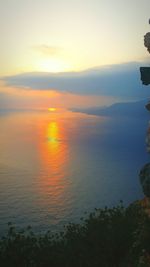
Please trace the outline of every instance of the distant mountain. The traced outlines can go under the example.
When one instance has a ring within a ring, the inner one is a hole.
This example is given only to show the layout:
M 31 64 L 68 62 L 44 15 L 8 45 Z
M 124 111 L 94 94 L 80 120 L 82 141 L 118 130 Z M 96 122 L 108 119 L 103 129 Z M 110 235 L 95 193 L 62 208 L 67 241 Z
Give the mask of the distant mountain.
M 133 102 L 121 103 L 117 103 L 107 107 L 96 107 L 84 109 L 80 109 L 76 108 L 72 109 L 72 111 L 77 112 L 86 113 L 86 114 L 102 116 L 119 116 L 141 117 L 145 116 L 143 117 L 149 116 L 149 112 L 146 110 L 145 105 L 147 104 L 147 100 L 141 100 L 143 101 Z

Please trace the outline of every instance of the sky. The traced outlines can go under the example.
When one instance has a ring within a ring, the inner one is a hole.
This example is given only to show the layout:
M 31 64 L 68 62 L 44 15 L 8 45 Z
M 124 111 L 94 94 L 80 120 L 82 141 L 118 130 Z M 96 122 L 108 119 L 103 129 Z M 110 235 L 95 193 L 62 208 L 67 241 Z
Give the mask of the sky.
M 33 90 L 33 82 L 27 85 L 23 83 L 16 84 L 8 82 L 6 76 L 12 77 L 22 74 L 30 74 L 37 73 L 35 77 L 42 73 L 58 74 L 63 73 L 75 73 L 83 75 L 84 71 L 98 68 L 100 72 L 106 66 L 111 66 L 124 64 L 129 65 L 133 62 L 142 62 L 147 61 L 148 55 L 143 43 L 143 35 L 150 30 L 148 22 L 150 15 L 150 1 L 148 0 L 88 0 L 0 0 L 0 31 L 1 35 L 0 54 L 0 75 L 1 79 L 0 86 L 0 95 L 10 99 L 16 97 L 18 90 L 19 98 L 22 90 L 22 96 L 24 99 L 28 89 L 29 96 L 27 97 L 31 102 L 31 95 L 36 97 L 40 94 L 39 98 L 41 98 L 41 90 L 43 96 L 47 97 L 48 92 L 45 92 L 45 88 L 38 88 Z M 52 91 L 57 99 L 56 94 L 66 98 L 67 91 L 60 92 L 60 86 L 54 86 L 49 82 L 49 93 L 52 97 Z M 66 89 L 78 99 L 83 92 L 79 92 L 82 87 L 83 81 L 77 89 L 72 91 L 66 85 Z M 69 99 L 66 106 L 72 105 Z M 87 99 L 86 95 L 85 103 L 82 95 L 82 101 L 86 104 Z M 94 106 L 94 97 L 91 103 Z M 98 103 L 95 97 L 96 106 Z M 88 89 L 87 94 L 90 94 Z

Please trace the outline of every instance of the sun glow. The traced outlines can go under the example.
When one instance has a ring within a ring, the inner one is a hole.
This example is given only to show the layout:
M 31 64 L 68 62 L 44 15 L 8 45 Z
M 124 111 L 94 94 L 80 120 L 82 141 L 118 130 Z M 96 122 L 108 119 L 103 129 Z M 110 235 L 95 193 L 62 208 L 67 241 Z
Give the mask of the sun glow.
M 54 112 L 55 110 L 56 112 L 56 108 L 51 107 L 47 109 L 49 110 L 48 111 Z
M 39 64 L 39 67 L 38 67 L 40 71 L 47 72 L 57 73 L 62 72 L 70 71 L 71 70 L 71 66 L 64 61 L 60 59 L 52 58 L 50 59 L 42 59 Z

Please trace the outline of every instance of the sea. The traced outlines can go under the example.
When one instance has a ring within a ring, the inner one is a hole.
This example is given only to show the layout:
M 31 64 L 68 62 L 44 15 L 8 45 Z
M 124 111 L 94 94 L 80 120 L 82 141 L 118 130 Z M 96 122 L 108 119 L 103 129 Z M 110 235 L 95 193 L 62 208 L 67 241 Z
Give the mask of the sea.
M 142 188 L 140 184 L 139 175 L 140 170 L 148 161 L 148 157 L 146 153 L 145 140 L 146 130 L 148 122 L 144 119 L 126 116 L 122 117 L 97 116 L 61 109 L 54 112 L 33 110 L 31 111 L 10 111 L 0 112 L 0 234 L 4 234 L 7 231 L 9 222 L 22 229 L 30 225 L 34 231 L 40 233 L 49 230 L 58 231 L 70 222 L 79 222 L 81 217 L 86 216 L 96 208 L 112 207 L 119 204 L 121 199 L 126 206 L 138 199 L 143 198 Z

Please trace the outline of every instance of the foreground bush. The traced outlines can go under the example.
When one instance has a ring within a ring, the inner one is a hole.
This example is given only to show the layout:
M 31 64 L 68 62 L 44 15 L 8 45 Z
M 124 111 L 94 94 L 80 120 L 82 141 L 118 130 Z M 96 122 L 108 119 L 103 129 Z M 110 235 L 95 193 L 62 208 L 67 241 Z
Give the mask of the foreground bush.
M 66 226 L 64 231 L 57 234 L 53 234 L 49 231 L 44 235 L 38 235 L 33 233 L 31 228 L 29 227 L 24 231 L 16 231 L 12 225 L 9 225 L 9 229 L 7 234 L 0 242 L 0 266 L 5 267 L 146 267 L 150 266 L 150 261 L 149 257 L 150 253 L 150 218 L 143 210 L 139 204 L 134 204 L 125 209 L 122 205 L 113 208 L 97 209 L 79 224 L 70 224 Z

